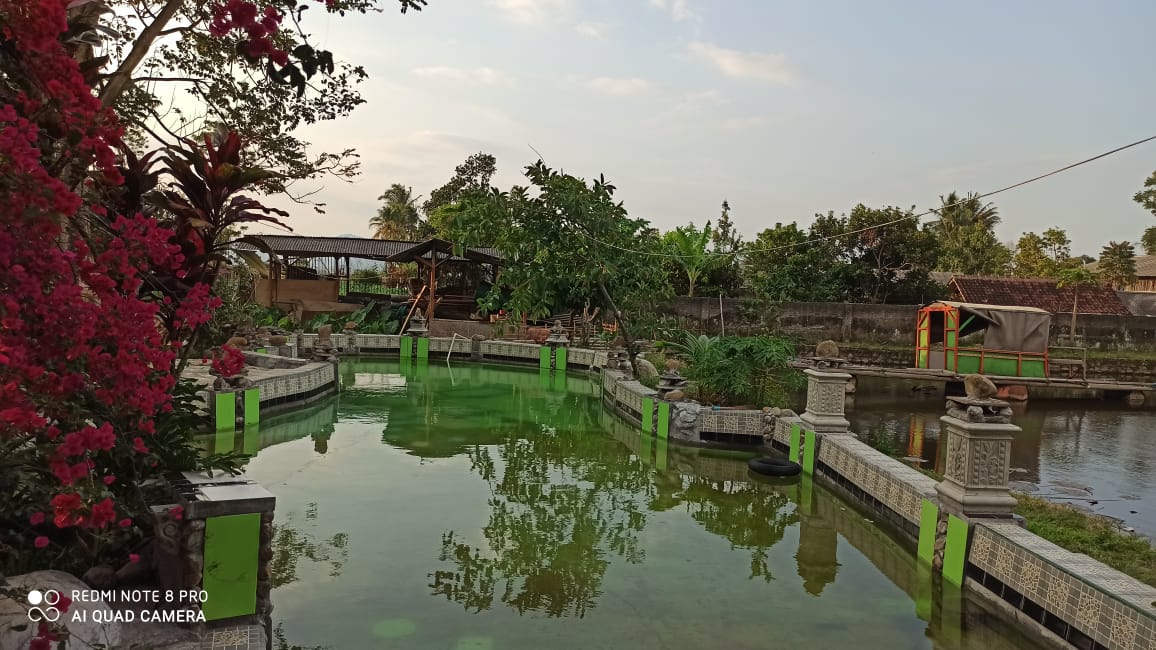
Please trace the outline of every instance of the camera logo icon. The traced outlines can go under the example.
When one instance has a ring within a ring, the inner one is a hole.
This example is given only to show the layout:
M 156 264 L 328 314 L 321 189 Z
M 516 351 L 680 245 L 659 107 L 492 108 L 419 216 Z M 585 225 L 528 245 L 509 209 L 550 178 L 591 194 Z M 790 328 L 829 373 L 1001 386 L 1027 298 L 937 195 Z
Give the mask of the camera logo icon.
M 33 622 L 55 622 L 61 618 L 61 612 L 56 606 L 61 600 L 61 594 L 54 590 L 47 590 L 43 592 L 39 590 L 31 590 L 26 597 L 30 607 L 28 614 L 29 620 Z

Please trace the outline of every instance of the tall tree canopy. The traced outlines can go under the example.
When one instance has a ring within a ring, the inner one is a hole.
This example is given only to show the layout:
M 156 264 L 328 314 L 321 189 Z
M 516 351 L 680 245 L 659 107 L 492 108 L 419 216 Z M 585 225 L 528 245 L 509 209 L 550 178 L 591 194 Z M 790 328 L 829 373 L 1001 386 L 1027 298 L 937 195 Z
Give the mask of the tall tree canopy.
M 373 237 L 378 239 L 412 241 L 420 240 L 429 232 L 421 218 L 416 205 L 421 196 L 414 196 L 412 188 L 394 182 L 378 199 L 382 203 L 376 215 L 370 219 L 369 225 L 373 232 Z
M 934 269 L 972 275 L 1000 275 L 1007 272 L 1011 261 L 1011 251 L 997 239 L 993 228 L 1000 222 L 998 211 L 993 204 L 984 202 L 974 193 L 961 198 L 955 191 L 940 199 L 942 206 L 937 212 L 940 218 L 929 226 L 939 241 L 940 250 Z
M 1070 241 L 1064 229 L 1053 227 L 1044 231 L 1043 235 L 1032 232 L 1025 232 L 1017 242 L 1012 259 L 1012 272 L 1014 276 L 1025 277 L 1058 278 L 1061 271 L 1078 266 L 1082 263 L 1080 258 L 1072 258 L 1070 250 Z
M 1154 216 L 1156 216 L 1156 172 L 1153 172 L 1146 180 L 1142 189 L 1133 196 L 1133 200 Z M 1141 241 L 1146 254 L 1151 255 L 1156 254 L 1156 226 L 1151 226 L 1145 229 Z
M 1117 290 L 1123 289 L 1136 281 L 1136 271 L 1135 248 L 1129 241 L 1119 242 L 1112 241 L 1102 249 L 1097 271 L 1102 281 Z
M 423 203 L 422 210 L 428 217 L 442 207 L 450 205 L 469 197 L 476 197 L 488 193 L 492 179 L 496 171 L 496 160 L 494 156 L 483 152 L 479 152 L 472 155 L 455 168 L 454 176 L 445 184 L 431 192 L 429 199 Z

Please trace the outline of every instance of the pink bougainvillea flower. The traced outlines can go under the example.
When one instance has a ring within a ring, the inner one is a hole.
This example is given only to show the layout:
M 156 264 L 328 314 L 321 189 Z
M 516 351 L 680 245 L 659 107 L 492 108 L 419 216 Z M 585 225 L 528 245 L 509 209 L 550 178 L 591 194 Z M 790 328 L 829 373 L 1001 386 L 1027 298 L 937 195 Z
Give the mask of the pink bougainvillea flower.
M 30 524 L 34 526 L 38 526 L 44 523 L 46 519 L 45 513 L 41 512 L 34 512 L 29 518 Z
M 183 519 L 184 510 L 182 506 L 175 506 L 167 511 L 173 519 L 178 521 Z
M 47 547 L 50 543 L 49 537 L 43 536 L 37 536 L 34 541 L 35 548 L 40 549 Z
M 92 528 L 103 529 L 116 518 L 115 506 L 110 498 L 105 498 L 104 500 L 92 506 L 89 524 Z
M 137 452 L 143 454 L 149 453 L 149 448 L 145 444 L 141 437 L 136 437 L 133 441 L 133 449 Z
M 106 475 L 102 480 L 105 485 L 112 485 L 116 480 L 116 475 Z
M 118 526 L 123 529 L 124 528 L 129 528 L 132 524 L 132 520 L 129 518 L 123 518 L 118 522 Z
M 130 562 L 134 563 L 139 562 L 140 558 L 139 554 L 134 553 L 130 553 L 128 557 Z

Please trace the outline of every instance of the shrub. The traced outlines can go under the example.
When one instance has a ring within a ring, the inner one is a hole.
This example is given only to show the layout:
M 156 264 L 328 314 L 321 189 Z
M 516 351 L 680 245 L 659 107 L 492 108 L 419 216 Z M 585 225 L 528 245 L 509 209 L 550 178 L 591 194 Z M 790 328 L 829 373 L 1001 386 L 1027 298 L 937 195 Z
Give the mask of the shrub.
M 779 337 L 716 337 L 683 332 L 679 342 L 663 342 L 661 347 L 674 350 L 687 364 L 685 375 L 695 383 L 695 390 L 701 400 L 722 405 L 746 405 L 757 406 L 776 403 L 783 404 L 787 402 L 790 392 L 803 386 L 803 376 L 788 365 L 795 356 L 794 347 L 789 340 Z

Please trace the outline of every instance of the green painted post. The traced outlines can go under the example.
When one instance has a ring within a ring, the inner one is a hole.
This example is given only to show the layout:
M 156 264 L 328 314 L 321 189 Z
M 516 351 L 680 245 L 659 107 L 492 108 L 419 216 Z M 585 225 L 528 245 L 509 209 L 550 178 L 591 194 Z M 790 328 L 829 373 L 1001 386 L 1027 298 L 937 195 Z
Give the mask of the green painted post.
M 946 543 L 944 554 L 943 573 L 945 580 L 958 587 L 962 586 L 966 559 L 968 528 L 967 523 L 953 515 L 949 515 L 948 520 Z
M 544 390 L 548 391 L 551 387 L 551 375 L 547 369 L 540 369 L 539 378 L 539 386 Z
M 659 402 L 658 406 L 657 425 L 657 434 L 659 439 L 664 441 L 668 439 L 669 434 L 670 416 L 670 404 L 667 402 Z
M 799 461 L 801 437 L 801 427 L 797 424 L 792 424 L 790 428 L 789 447 L 789 452 L 788 456 L 789 460 L 795 462 Z
M 259 449 L 259 433 L 260 427 L 255 424 L 244 426 L 243 439 L 243 452 L 249 455 L 253 455 L 257 453 Z
M 656 467 L 660 470 L 667 470 L 668 443 L 667 439 L 660 437 L 656 442 Z
M 236 427 L 236 394 L 233 392 L 217 392 L 214 398 L 215 427 L 217 431 L 226 430 L 233 431 Z
M 413 338 L 410 336 L 402 336 L 400 339 L 400 356 L 403 358 L 408 358 L 412 356 L 413 352 Z
M 808 474 L 812 474 L 814 470 L 817 447 L 816 438 L 816 432 L 807 429 L 804 433 L 803 461 L 802 463 L 803 471 Z
M 559 371 L 565 371 L 567 366 L 567 359 L 568 355 L 567 348 L 563 347 L 558 347 L 556 350 L 555 369 Z
M 417 358 L 420 360 L 427 360 L 429 356 L 429 340 L 423 337 L 417 339 Z
M 254 351 L 257 353 L 266 354 L 267 352 L 267 348 L 261 347 L 263 348 L 256 348 Z
M 929 565 L 933 562 L 934 546 L 939 511 L 936 504 L 925 498 L 922 502 L 919 530 L 919 536 L 917 557 L 920 562 Z
M 652 462 L 653 438 L 649 435 L 641 435 L 641 450 L 640 454 L 642 458 L 643 463 L 650 466 Z
M 249 388 L 244 391 L 244 422 L 246 425 L 259 423 L 260 419 L 260 388 Z
M 553 374 L 553 386 L 555 390 L 562 391 L 566 391 L 567 381 L 567 376 L 565 372 L 557 372 Z
M 539 349 L 540 365 L 540 369 L 549 370 L 551 367 L 551 351 L 549 347 L 545 346 L 541 346 Z
M 256 513 L 207 518 L 205 522 L 203 588 L 207 593 L 202 609 L 207 621 L 255 614 L 259 542 L 261 515 Z
M 654 423 L 654 399 L 650 397 L 643 397 L 641 401 L 641 432 L 646 438 L 652 435 Z

